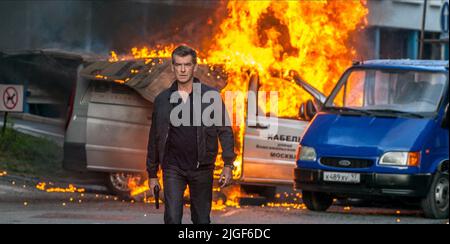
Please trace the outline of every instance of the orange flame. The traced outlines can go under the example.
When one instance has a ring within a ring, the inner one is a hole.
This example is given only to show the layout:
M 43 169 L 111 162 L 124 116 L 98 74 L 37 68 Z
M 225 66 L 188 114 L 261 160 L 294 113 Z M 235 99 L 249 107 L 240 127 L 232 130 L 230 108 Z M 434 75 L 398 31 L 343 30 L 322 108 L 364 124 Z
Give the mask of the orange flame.
M 320 90 L 329 93 L 344 70 L 349 66 L 356 55 L 356 51 L 348 46 L 350 34 L 366 23 L 365 17 L 368 12 L 364 1 L 354 0 L 348 1 L 324 0 L 316 1 L 230 1 L 227 7 L 229 16 L 220 24 L 221 33 L 215 36 L 215 43 L 208 54 L 208 63 L 224 63 L 227 69 L 233 76 L 229 78 L 230 83 L 226 90 L 235 90 L 246 91 L 246 85 L 245 80 L 235 81 L 241 77 L 243 67 L 254 67 L 259 73 L 262 85 L 261 90 L 270 91 L 279 91 L 279 117 L 295 117 L 302 102 L 302 93 L 299 87 L 293 83 L 283 82 L 274 78 L 283 78 L 288 76 L 290 70 L 295 70 L 307 81 Z
M 175 47 L 174 45 L 162 46 L 158 45 L 155 49 L 150 49 L 146 47 L 139 49 L 136 47 L 132 48 L 132 51 L 131 49 L 132 54 L 135 59 L 150 58 L 158 58 L 171 57 L 171 54 Z
M 172 44 L 164 46 L 158 45 L 154 48 L 143 47 L 139 48 L 134 46 L 131 50 L 131 55 L 123 55 L 119 56 L 115 51 L 110 51 L 110 56 L 108 60 L 110 62 L 114 62 L 135 59 L 145 59 L 147 64 L 153 61 L 152 59 L 157 58 L 164 58 L 171 57 L 171 52 L 175 49 L 175 45 L 173 44 Z
M 115 51 L 111 51 L 110 54 L 109 62 L 115 62 L 119 61 L 119 59 L 117 53 Z
M 131 179 L 128 182 L 128 187 L 131 189 L 130 196 L 136 196 L 145 192 L 149 191 L 149 182 L 150 181 L 146 180 L 143 185 L 137 184 L 139 183 L 135 181 L 137 180 Z

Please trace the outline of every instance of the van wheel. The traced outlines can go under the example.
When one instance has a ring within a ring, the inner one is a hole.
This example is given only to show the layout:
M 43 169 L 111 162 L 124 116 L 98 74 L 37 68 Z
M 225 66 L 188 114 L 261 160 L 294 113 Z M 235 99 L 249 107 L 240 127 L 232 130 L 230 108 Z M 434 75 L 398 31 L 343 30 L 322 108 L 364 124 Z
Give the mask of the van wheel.
M 434 177 L 430 190 L 428 194 L 421 202 L 422 208 L 426 217 L 436 219 L 447 219 L 449 216 L 449 178 L 447 173 L 438 172 Z
M 130 194 L 131 190 L 129 186 L 130 179 L 131 180 L 132 180 L 139 183 L 139 184 L 143 184 L 145 179 L 143 175 L 134 173 L 122 173 L 118 172 L 120 173 L 110 173 L 108 174 L 106 179 L 106 183 L 110 191 L 114 194 L 124 199 L 128 199 L 131 197 Z
M 333 202 L 333 198 L 329 195 L 325 193 L 317 192 L 304 191 L 302 192 L 303 198 L 302 196 L 303 202 L 309 210 L 316 211 L 325 211 L 331 206 Z

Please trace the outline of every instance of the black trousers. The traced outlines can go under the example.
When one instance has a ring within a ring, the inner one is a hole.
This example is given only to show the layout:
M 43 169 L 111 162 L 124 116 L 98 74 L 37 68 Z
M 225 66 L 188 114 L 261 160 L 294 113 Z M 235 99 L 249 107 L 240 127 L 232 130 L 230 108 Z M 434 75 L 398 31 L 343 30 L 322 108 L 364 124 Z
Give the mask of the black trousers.
M 211 224 L 210 217 L 212 204 L 213 176 L 214 169 L 198 169 L 185 171 L 175 166 L 170 165 L 163 168 L 163 179 L 165 203 L 165 209 L 164 218 L 165 224 L 181 224 L 182 222 L 184 202 L 184 193 L 188 185 L 190 192 L 191 214 L 191 219 L 194 224 Z

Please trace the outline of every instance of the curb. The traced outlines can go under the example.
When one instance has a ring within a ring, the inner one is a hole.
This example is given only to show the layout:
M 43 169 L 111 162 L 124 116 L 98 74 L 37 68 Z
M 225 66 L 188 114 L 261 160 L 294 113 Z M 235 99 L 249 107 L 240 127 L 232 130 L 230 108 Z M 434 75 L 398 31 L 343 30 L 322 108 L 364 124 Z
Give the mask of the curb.
M 34 122 L 41 123 L 58 126 L 64 126 L 65 122 L 63 119 L 57 119 L 44 117 L 42 116 L 34 115 L 26 113 L 10 113 L 8 116 L 12 118 L 21 119 L 21 120 L 30 121 Z
M 96 185 L 85 183 L 79 183 L 74 182 L 70 182 L 62 181 L 58 179 L 57 181 L 53 181 L 38 179 L 40 178 L 30 176 L 30 177 L 25 176 L 9 175 L 9 174 L 5 176 L 0 178 L 0 181 L 12 181 L 28 183 L 28 184 L 36 186 L 38 183 L 43 182 L 52 182 L 55 188 L 56 187 L 65 187 L 71 184 L 80 189 L 81 188 L 85 189 L 85 193 L 91 193 L 110 194 L 106 186 Z

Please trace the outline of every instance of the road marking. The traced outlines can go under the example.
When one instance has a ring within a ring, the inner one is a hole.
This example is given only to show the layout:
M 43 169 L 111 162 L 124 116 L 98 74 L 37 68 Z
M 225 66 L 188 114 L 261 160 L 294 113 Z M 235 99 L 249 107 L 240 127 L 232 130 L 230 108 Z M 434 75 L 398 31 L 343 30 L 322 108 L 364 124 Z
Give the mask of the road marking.
M 4 194 L 9 192 L 13 192 L 24 193 L 29 192 L 29 190 L 22 188 L 15 187 L 6 185 L 0 185 L 0 193 Z
M 222 217 L 228 217 L 236 214 L 242 211 L 243 210 L 234 210 L 230 211 L 222 215 Z
M 15 130 L 16 129 L 20 129 L 37 133 L 51 136 L 60 138 L 64 138 L 64 135 L 59 134 L 46 131 L 33 128 L 28 126 L 20 125 L 14 125 Z

